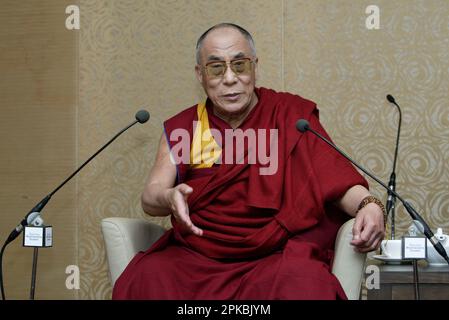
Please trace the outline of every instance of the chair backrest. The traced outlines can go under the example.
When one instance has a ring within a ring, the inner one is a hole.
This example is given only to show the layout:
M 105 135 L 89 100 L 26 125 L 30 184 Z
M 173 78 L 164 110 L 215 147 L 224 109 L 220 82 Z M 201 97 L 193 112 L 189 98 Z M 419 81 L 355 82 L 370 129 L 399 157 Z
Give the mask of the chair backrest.
M 335 244 L 335 254 L 332 268 L 332 272 L 339 280 L 349 300 L 355 300 L 359 299 L 363 276 L 364 276 L 364 269 L 366 257 L 366 254 L 356 252 L 350 243 L 353 235 L 352 230 L 355 219 L 353 218 L 346 222 L 339 230 Z
M 140 251 L 145 251 L 165 232 L 164 228 L 143 219 L 135 218 L 136 219 L 128 218 L 113 217 L 102 219 L 101 224 L 102 230 L 105 243 L 110 275 L 112 285 L 120 275 L 134 256 Z

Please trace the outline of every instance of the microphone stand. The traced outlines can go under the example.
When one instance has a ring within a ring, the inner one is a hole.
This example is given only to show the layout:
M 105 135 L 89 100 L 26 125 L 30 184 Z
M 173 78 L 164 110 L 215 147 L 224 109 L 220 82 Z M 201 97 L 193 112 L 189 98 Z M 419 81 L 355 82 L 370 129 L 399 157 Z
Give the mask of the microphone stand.
M 418 270 L 418 266 L 416 258 L 415 260 L 414 258 L 412 263 L 413 265 L 414 283 L 414 292 L 415 300 L 420 300 L 420 294 L 419 283 Z
M 37 267 L 38 251 L 38 247 L 34 247 L 33 255 L 32 274 L 31 279 L 30 296 L 29 300 L 34 300 L 35 289 L 36 277 Z
M 401 201 L 412 219 L 420 230 L 419 231 L 425 235 L 433 245 L 435 249 L 445 260 L 449 265 L 449 258 L 443 246 L 434 235 L 430 228 L 424 220 L 419 214 L 412 206 L 411 204 L 406 201 L 395 191 L 391 190 L 390 192 Z M 348 156 L 334 144 L 317 132 L 309 127 L 309 122 L 301 118 L 296 125 L 297 129 L 301 132 L 310 131 L 338 152 L 363 172 L 382 186 L 388 190 L 388 187 L 381 181 L 358 164 Z
M 413 259 L 412 261 L 413 273 L 414 295 L 415 300 L 420 300 L 419 275 L 418 277 L 418 264 L 417 259 Z M 408 232 L 410 237 L 416 237 L 417 235 L 417 229 L 421 229 L 423 227 L 417 228 L 417 223 L 413 223 L 409 228 Z
M 141 110 L 136 113 L 136 120 L 120 131 L 110 140 L 86 161 L 74 172 L 55 189 L 38 203 L 35 207 L 33 207 L 30 211 L 15 229 L 10 234 L 4 244 L 0 252 L 0 284 L 2 296 L 2 300 L 6 300 L 4 289 L 3 280 L 2 263 L 4 251 L 7 245 L 17 238 L 25 227 L 31 224 L 38 225 L 42 225 L 43 221 L 39 214 L 54 194 L 76 175 L 80 170 L 124 132 L 137 123 L 145 123 L 149 118 L 149 114 L 146 110 Z M 38 248 L 34 246 L 33 259 L 32 276 L 30 292 L 30 299 L 34 301 L 34 296 L 36 277 L 38 252 Z
M 388 196 L 386 206 L 386 210 L 387 216 L 391 216 L 391 233 L 390 238 L 395 240 L 395 218 L 396 198 L 390 190 L 396 191 L 396 165 L 398 156 L 398 152 L 400 133 L 401 128 L 402 116 L 401 110 L 399 106 L 395 101 L 394 97 L 390 95 L 387 95 L 387 100 L 396 106 L 399 112 L 398 128 L 397 133 L 395 151 L 394 155 L 393 168 L 391 173 L 388 187 L 389 191 L 388 192 Z
M 394 155 L 393 166 L 388 186 L 388 196 L 386 206 L 386 210 L 387 216 L 391 216 L 391 232 L 390 237 L 393 241 L 395 238 L 395 218 L 396 198 L 390 190 L 396 191 L 396 166 L 398 155 L 398 151 L 400 134 L 402 119 L 402 114 L 401 110 L 399 106 L 392 95 L 388 94 L 386 97 L 389 102 L 397 107 L 399 113 L 398 126 L 396 141 L 395 151 Z M 413 259 L 412 263 L 413 267 L 414 293 L 415 300 L 420 300 L 419 278 L 418 273 L 418 264 L 416 259 Z

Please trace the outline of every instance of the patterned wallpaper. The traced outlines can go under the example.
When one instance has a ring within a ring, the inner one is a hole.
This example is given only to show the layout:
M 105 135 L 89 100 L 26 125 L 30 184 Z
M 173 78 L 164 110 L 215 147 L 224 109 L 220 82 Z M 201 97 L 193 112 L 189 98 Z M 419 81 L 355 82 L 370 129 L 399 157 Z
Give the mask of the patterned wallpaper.
M 445 0 L 412 1 L 408 0 L 395 1 L 379 0 L 375 3 L 380 9 L 380 30 L 368 30 L 365 25 L 367 7 L 372 1 L 329 0 L 226 1 L 80 0 L 81 26 L 79 37 L 79 66 L 78 159 L 85 159 L 123 127 L 133 120 L 135 112 L 144 106 L 151 114 L 150 122 L 131 129 L 116 141 L 81 173 L 78 184 L 79 212 L 79 259 L 81 274 L 80 299 L 109 299 L 111 294 L 100 223 L 102 218 L 111 216 L 144 217 L 140 204 L 140 193 L 154 158 L 163 120 L 204 98 L 204 94 L 194 75 L 194 46 L 198 36 L 211 25 L 225 21 L 241 24 L 253 34 L 259 58 L 258 85 L 297 93 L 318 103 L 323 123 L 337 144 L 384 181 L 387 182 L 391 171 L 397 123 L 397 110 L 384 99 L 387 93 L 393 94 L 402 108 L 403 118 L 398 166 L 397 191 L 413 204 L 433 228 L 440 226 L 449 233 L 449 105 L 448 101 L 449 75 L 449 3 Z M 411 221 L 400 205 L 397 211 L 397 234 L 407 231 Z M 385 191 L 371 182 L 373 193 L 385 200 Z M 146 217 L 169 228 L 168 219 Z
M 76 161 L 76 100 L 78 95 L 77 84 L 77 34 L 65 28 L 65 9 L 73 0 L 43 1 L 27 1 L 1 0 L 0 5 L 0 186 L 0 240 L 2 245 L 12 230 L 41 199 L 53 190 L 75 169 Z M 53 227 L 53 247 L 39 250 L 37 265 L 35 299 L 76 299 L 78 290 L 67 290 L 65 267 L 77 264 L 76 211 L 76 185 L 74 179 L 57 192 L 41 212 L 44 223 Z M 28 299 L 30 290 L 32 268 L 33 248 L 23 247 L 23 233 L 5 249 L 2 264 L 6 299 Z M 1 306 L 2 316 L 5 311 Z

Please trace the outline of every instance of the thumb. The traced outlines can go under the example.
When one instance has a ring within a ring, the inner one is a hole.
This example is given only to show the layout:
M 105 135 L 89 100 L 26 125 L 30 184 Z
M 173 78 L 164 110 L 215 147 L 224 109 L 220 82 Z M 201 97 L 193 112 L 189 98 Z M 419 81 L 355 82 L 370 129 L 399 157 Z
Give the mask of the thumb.
M 179 184 L 178 190 L 185 196 L 186 196 L 190 195 L 193 191 L 193 189 L 191 187 L 186 184 L 181 184 L 180 186 Z
M 359 216 L 355 218 L 355 220 L 353 228 L 353 243 L 354 241 L 358 242 L 361 238 L 360 238 L 362 226 L 363 218 L 360 216 Z

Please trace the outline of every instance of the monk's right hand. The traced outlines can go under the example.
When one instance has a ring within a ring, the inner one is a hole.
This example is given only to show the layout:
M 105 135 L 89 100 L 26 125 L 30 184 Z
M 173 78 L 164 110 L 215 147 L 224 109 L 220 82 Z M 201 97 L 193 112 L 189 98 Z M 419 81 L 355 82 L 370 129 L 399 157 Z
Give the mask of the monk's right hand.
M 193 192 L 192 188 L 186 184 L 180 184 L 172 188 L 168 189 L 166 193 L 166 199 L 168 203 L 174 217 L 178 223 L 190 232 L 198 236 L 202 236 L 203 232 L 200 228 L 196 227 L 192 222 L 190 218 L 189 209 L 187 201 L 188 196 Z

